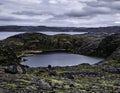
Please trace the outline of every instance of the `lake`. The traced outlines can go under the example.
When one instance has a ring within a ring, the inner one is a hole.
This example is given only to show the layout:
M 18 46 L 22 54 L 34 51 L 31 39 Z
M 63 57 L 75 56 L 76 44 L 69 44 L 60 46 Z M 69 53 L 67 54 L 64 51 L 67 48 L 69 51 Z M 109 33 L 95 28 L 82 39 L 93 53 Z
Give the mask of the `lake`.
M 43 31 L 45 32 L 41 31 L 35 31 L 37 32 L 49 35 L 63 34 L 68 34 L 72 35 L 77 34 L 85 34 L 87 32 L 54 32 L 50 31 L 52 32 L 48 31 L 50 32 Z M 26 33 L 24 32 L 0 32 L 0 40 L 2 40 L 14 35 L 22 33 Z
M 103 60 L 104 59 L 92 57 L 75 54 L 65 53 L 57 52 L 59 53 L 43 53 L 41 54 L 28 57 L 26 57 L 24 58 L 28 60 L 26 62 L 22 62 L 23 65 L 27 65 L 31 67 L 38 67 L 42 66 L 43 67 L 47 67 L 48 65 L 57 66 L 70 66 L 77 65 L 82 63 L 86 63 L 93 64 L 97 63 Z M 37 31 L 37 32 L 49 35 L 64 34 L 68 34 L 72 35 L 77 34 L 84 34 L 87 32 L 43 32 Z M 22 33 L 26 33 L 24 32 L 0 32 L 0 40 L 2 40 L 14 35 Z
M 38 54 L 33 56 L 27 57 L 23 57 L 28 60 L 26 61 L 21 63 L 21 64 L 30 66 L 31 67 L 47 67 L 48 65 L 57 66 L 70 66 L 77 65 L 82 63 L 86 63 L 93 64 L 97 63 L 103 60 L 102 58 L 99 58 L 86 56 L 75 54 L 60 52 L 55 53 L 51 52 L 53 53 L 46 53 Z

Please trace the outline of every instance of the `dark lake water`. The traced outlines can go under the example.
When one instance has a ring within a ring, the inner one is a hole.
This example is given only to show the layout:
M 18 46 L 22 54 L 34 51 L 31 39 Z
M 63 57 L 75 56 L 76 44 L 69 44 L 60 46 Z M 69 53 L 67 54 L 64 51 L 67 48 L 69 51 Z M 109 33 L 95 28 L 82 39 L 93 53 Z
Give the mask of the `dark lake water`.
M 51 31 L 47 32 L 39 31 L 35 31 L 37 32 L 49 35 L 63 34 L 71 34 L 69 35 L 78 34 L 85 34 L 87 32 L 53 32 Z M 24 32 L 0 32 L 0 40 L 2 40 L 14 35 L 22 33 L 26 33 Z
M 97 63 L 103 60 L 104 59 L 100 58 L 85 56 L 76 54 L 64 53 L 61 52 L 57 53 L 45 53 L 32 56 L 28 57 L 26 57 L 24 58 L 28 60 L 26 62 L 22 62 L 23 65 L 27 65 L 31 67 L 42 67 L 40 66 L 44 67 L 47 67 L 48 65 L 57 66 L 70 66 L 77 65 L 82 63 L 86 63 L 93 64 Z

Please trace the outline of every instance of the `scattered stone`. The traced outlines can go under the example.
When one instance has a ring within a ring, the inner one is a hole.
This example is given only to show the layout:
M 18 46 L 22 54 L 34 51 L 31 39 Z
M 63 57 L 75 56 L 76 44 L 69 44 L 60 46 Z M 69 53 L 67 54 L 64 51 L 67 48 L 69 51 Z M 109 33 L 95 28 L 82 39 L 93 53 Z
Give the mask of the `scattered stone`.
M 23 72 L 23 71 L 22 67 L 14 65 L 10 66 L 9 66 L 5 68 L 5 72 L 7 73 L 16 74 L 22 74 Z
M 69 74 L 67 77 L 70 79 L 75 79 L 74 75 Z
M 48 65 L 48 69 L 52 69 L 52 66 L 50 65 Z
M 50 76 L 56 76 L 57 74 L 55 70 L 50 70 L 49 73 Z
M 40 88 L 47 90 L 51 88 L 51 86 L 43 80 L 42 79 L 40 80 L 34 80 L 30 83 L 38 85 Z

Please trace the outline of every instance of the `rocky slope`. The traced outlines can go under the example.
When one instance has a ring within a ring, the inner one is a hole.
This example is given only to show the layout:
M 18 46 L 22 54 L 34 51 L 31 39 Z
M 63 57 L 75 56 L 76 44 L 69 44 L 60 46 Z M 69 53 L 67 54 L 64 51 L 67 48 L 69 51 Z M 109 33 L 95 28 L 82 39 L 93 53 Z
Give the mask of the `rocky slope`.
M 87 55 L 94 55 L 94 53 L 102 39 L 105 37 L 106 37 L 106 35 L 100 34 L 94 34 L 90 33 L 82 35 L 71 35 L 63 34 L 51 36 L 43 34 L 37 33 L 26 33 L 24 34 L 16 35 L 8 38 L 5 40 L 3 42 L 4 45 L 8 46 L 16 52 L 19 53 L 19 52 L 23 52 L 33 50 L 43 51 L 58 50 L 63 50 L 68 51 L 74 53 L 79 53 Z
M 4 46 L 5 45 L 0 44 L 0 65 L 14 65 L 12 64 L 16 65 L 14 64 L 19 64 L 20 59 L 18 58 L 17 57 L 15 53 L 8 47 Z
M 24 34 L 17 35 L 7 38 L 8 39 L 2 41 L 0 47 L 0 64 L 3 65 L 9 65 L 7 66 L 0 66 L 0 93 L 54 93 L 119 93 L 120 91 L 120 81 L 120 34 L 115 34 L 111 35 L 101 34 L 90 33 L 82 35 L 65 35 L 61 34 L 61 35 L 50 36 L 38 33 L 26 33 Z M 84 64 L 76 65 L 78 66 L 64 67 L 53 67 L 49 65 L 48 67 L 30 68 L 26 66 L 19 65 L 19 60 L 17 56 L 23 55 L 31 53 L 39 53 L 43 51 L 64 51 L 73 53 L 77 53 L 87 55 L 97 56 L 107 58 L 103 62 L 95 65 Z
M 103 62 L 103 63 L 108 62 L 112 60 L 116 60 L 116 61 L 120 62 L 120 34 L 115 34 L 108 36 L 101 41 L 99 47 L 97 49 L 97 55 L 101 56 L 102 57 L 106 57 L 106 58 Z
M 8 38 L 2 42 L 5 46 L 9 46 L 17 55 L 23 55 L 31 53 L 37 53 L 47 51 L 64 51 L 68 52 L 75 53 L 92 56 L 104 57 L 109 59 L 118 60 L 119 60 L 120 40 L 120 34 L 113 34 L 111 35 L 107 34 L 90 33 L 82 35 L 71 35 L 63 34 L 51 36 L 39 33 L 23 33 L 25 34 L 21 34 L 13 36 Z
M 21 73 L 20 67 L 19 66 L 19 70 L 16 71 L 20 72 L 15 74 L 11 73 L 14 72 L 14 68 L 13 66 L 12 72 L 5 72 L 4 71 L 5 68 L 4 67 L 0 67 L 0 92 L 3 93 L 45 93 L 119 93 L 120 91 L 120 81 L 120 63 L 116 62 L 110 62 L 109 64 L 107 63 L 101 66 L 92 66 L 88 64 L 83 64 L 75 66 L 69 67 L 53 67 L 49 66 L 46 68 L 38 67 L 40 68 L 26 68 L 26 73 Z M 11 69 L 8 69 L 8 71 L 10 70 L 11 71 Z

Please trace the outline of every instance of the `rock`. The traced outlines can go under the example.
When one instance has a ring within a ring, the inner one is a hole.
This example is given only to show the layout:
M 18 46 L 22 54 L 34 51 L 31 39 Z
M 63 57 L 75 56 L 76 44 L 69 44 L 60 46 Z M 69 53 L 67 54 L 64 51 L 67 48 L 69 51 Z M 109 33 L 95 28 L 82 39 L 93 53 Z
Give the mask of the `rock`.
M 50 76 L 56 76 L 57 73 L 56 72 L 52 66 L 50 65 L 48 65 L 47 70 Z
M 75 79 L 74 75 L 69 74 L 67 77 L 70 79 Z
M 53 67 L 50 65 L 48 65 L 48 69 L 51 69 Z
M 16 74 L 22 74 L 23 72 L 23 70 L 21 66 L 11 65 L 12 66 L 7 66 L 9 67 L 5 68 L 5 72 L 7 73 Z
M 68 85 L 71 87 L 75 87 L 75 85 L 73 84 Z
M 57 93 L 59 92 L 53 91 L 50 93 Z
M 49 73 L 50 76 L 56 76 L 57 74 L 55 70 L 50 70 Z
M 42 80 L 34 80 L 30 83 L 38 85 L 40 88 L 47 90 L 51 88 L 51 86 L 47 83 L 41 79 Z
M 23 73 L 23 69 L 19 66 L 16 67 L 17 69 L 18 74 L 22 74 Z

